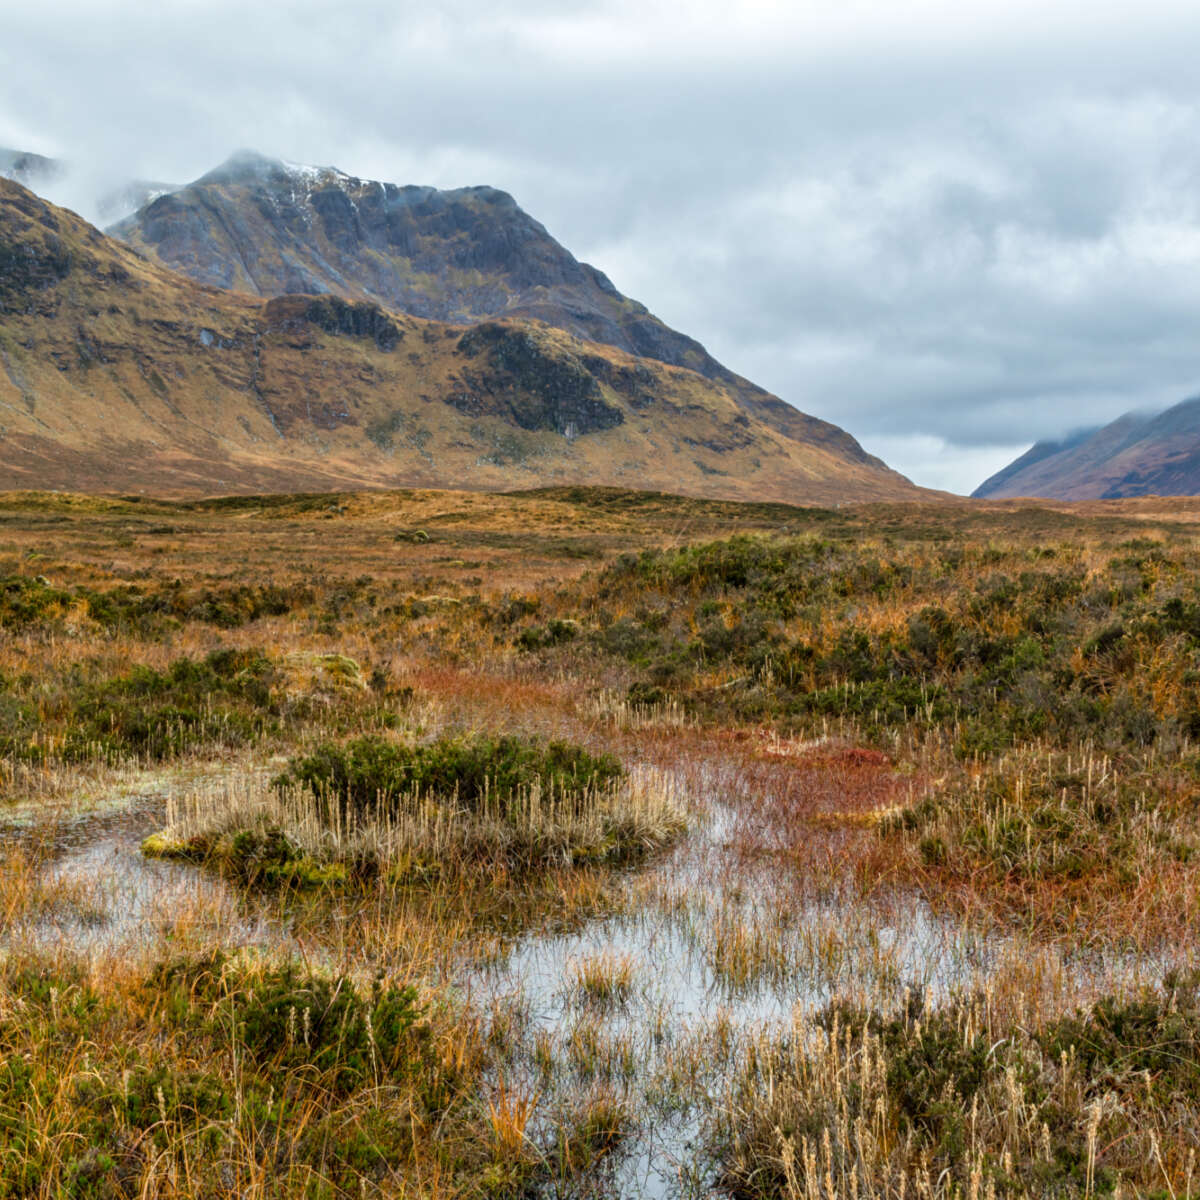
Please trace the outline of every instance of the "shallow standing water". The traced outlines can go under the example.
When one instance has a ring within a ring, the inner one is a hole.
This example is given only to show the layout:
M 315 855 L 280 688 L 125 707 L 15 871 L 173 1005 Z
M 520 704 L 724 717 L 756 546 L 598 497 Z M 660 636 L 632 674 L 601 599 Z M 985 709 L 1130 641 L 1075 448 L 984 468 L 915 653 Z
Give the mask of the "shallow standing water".
M 556 1195 L 605 1195 L 665 1199 L 713 1195 L 713 1172 L 704 1144 L 748 1044 L 847 994 L 887 1008 L 915 984 L 934 999 L 954 989 L 976 987 L 1027 949 L 938 917 L 913 895 L 871 901 L 845 891 L 805 890 L 790 859 L 768 854 L 748 860 L 737 852 L 738 805 L 751 802 L 749 783 L 725 768 L 689 774 L 695 823 L 673 850 L 623 880 L 615 912 L 568 934 L 535 930 L 490 951 L 467 945 L 450 980 L 466 1001 L 489 1015 L 499 1064 L 492 1085 L 539 1101 L 527 1135 L 552 1154 L 556 1132 L 578 1118 L 581 1105 L 603 1096 L 621 1105 L 624 1137 L 595 1170 Z M 45 890 L 56 902 L 39 907 L 5 937 L 136 958 L 163 950 L 181 930 L 208 930 L 223 946 L 289 947 L 288 931 L 265 915 L 264 907 L 210 871 L 142 856 L 140 841 L 163 823 L 162 800 L 148 798 L 122 811 L 77 818 L 59 825 L 41 872 Z M 1071 972 L 1080 983 L 1089 966 L 1046 949 L 1045 972 Z M 1094 963 L 1091 969 L 1112 979 L 1112 963 Z
M 208 926 L 234 946 L 278 942 L 278 930 L 245 897 L 215 874 L 186 863 L 148 858 L 140 850 L 142 840 L 162 825 L 164 808 L 161 800 L 145 798 L 120 811 L 76 816 L 57 825 L 44 852 L 40 883 L 48 900 L 7 931 L 6 940 L 20 939 L 42 947 L 65 943 L 74 949 L 97 953 L 121 952 L 137 958 L 156 948 L 181 924 Z M 30 830 L 10 826 L 9 837 L 32 843 Z

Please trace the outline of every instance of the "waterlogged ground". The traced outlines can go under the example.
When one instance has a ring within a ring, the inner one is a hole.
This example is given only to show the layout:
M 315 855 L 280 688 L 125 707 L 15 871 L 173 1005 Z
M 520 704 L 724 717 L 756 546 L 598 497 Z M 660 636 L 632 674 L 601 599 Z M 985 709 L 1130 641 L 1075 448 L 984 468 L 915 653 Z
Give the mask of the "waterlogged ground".
M 1172 964 L 1159 955 L 1086 955 L 1054 943 L 1035 948 L 1026 940 L 937 913 L 911 892 L 884 887 L 864 891 L 841 868 L 851 845 L 877 841 L 872 815 L 919 791 L 924 781 L 895 771 L 883 755 L 832 742 L 737 741 L 676 731 L 692 744 L 675 782 L 688 807 L 689 830 L 668 852 L 607 882 L 602 901 L 515 932 L 485 922 L 422 960 L 426 986 L 457 998 L 481 1021 L 494 1054 L 486 1083 L 501 1111 L 526 1114 L 523 1137 L 543 1157 L 565 1154 L 561 1132 L 597 1108 L 612 1115 L 611 1145 L 591 1168 L 543 1188 L 548 1194 L 668 1198 L 716 1196 L 719 1170 L 710 1150 L 715 1123 L 728 1108 L 735 1074 L 758 1050 L 837 998 L 888 1008 L 921 991 L 931 1005 L 972 990 L 1040 992 L 1054 1005 L 1157 979 Z M 378 919 L 378 908 L 344 899 L 294 906 L 242 889 L 210 869 L 144 856 L 141 841 L 163 824 L 168 792 L 197 786 L 196 775 L 131 795 L 128 780 L 118 796 L 36 830 L 29 822 L 9 824 L 8 837 L 27 846 L 45 900 L 6 928 L 6 943 L 150 962 L 197 942 L 268 956 L 295 955 L 328 967 L 344 966 L 349 945 L 360 968 L 371 963 L 370 934 L 354 925 Z M 646 733 L 646 758 L 661 764 L 673 735 L 653 728 Z
M 731 1196 L 739 1200 L 884 1200 L 1195 1195 L 1200 1136 L 1200 925 L 1200 722 L 1200 520 L 1191 501 L 802 510 L 571 488 L 508 498 L 424 493 L 181 504 L 12 495 L 0 510 L 0 1197 L 328 1197 Z M 438 756 L 441 738 L 560 740 L 660 781 L 688 824 L 659 823 L 640 858 L 593 839 L 579 858 L 536 864 L 460 839 L 454 869 L 347 874 L 347 857 L 326 861 L 354 885 L 280 892 L 197 863 L 145 858 L 141 839 L 232 794 L 269 802 L 269 781 L 323 745 L 344 756 L 364 736 Z M 322 1044 L 300 1020 L 316 995 L 392 1019 Z M 381 1072 L 376 1031 L 402 1052 Z

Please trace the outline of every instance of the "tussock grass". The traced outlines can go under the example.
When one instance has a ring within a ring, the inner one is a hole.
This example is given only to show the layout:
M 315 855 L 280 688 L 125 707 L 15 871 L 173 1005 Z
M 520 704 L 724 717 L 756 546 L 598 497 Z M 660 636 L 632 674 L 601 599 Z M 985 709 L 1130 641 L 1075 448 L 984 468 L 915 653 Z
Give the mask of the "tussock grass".
M 985 892 L 1003 912 L 1034 923 L 1052 935 L 1069 935 L 1078 941 L 1123 941 L 1127 944 L 1186 942 L 1200 915 L 1200 817 L 1195 804 L 1197 785 L 1194 764 L 1170 756 L 1155 763 L 1150 755 L 1115 759 L 1088 749 L 1068 752 L 1023 747 L 969 773 L 957 772 L 921 801 L 884 817 L 884 836 L 905 841 L 929 890 Z
M 468 1025 L 425 1005 L 413 990 L 381 981 L 365 987 L 347 977 L 204 954 L 162 962 L 147 972 L 110 960 L 89 963 L 67 956 L 9 954 L 0 965 L 0 1156 L 4 1195 L 134 1196 L 151 1194 L 196 1197 L 235 1194 L 253 1197 L 343 1193 L 372 1171 L 418 1188 L 421 1177 L 447 1171 L 443 1153 L 422 1131 L 434 1119 L 465 1133 L 472 1123 L 471 1091 L 483 1048 Z
M 684 828 L 683 808 L 670 776 L 642 768 L 623 780 L 571 789 L 542 788 L 539 781 L 507 792 L 483 786 L 467 806 L 455 797 L 415 791 L 382 797 L 377 803 L 351 809 L 330 800 L 327 792 L 296 786 L 269 786 L 258 783 L 225 784 L 168 802 L 166 829 L 146 841 L 146 852 L 213 862 L 259 882 L 296 885 L 338 883 L 381 875 L 394 882 L 427 881 L 477 870 L 518 872 L 632 860 L 667 842 Z
M 636 960 L 632 955 L 609 952 L 604 952 L 582 958 L 573 965 L 570 972 L 572 991 L 581 1001 L 591 1006 L 604 1007 L 622 1002 L 630 996 L 633 990 L 637 966 Z
M 695 717 L 687 712 L 680 700 L 666 695 L 658 689 L 623 695 L 612 690 L 602 689 L 592 700 L 588 706 L 589 713 L 621 730 L 636 730 L 648 728 L 671 728 L 680 729 L 697 724 Z

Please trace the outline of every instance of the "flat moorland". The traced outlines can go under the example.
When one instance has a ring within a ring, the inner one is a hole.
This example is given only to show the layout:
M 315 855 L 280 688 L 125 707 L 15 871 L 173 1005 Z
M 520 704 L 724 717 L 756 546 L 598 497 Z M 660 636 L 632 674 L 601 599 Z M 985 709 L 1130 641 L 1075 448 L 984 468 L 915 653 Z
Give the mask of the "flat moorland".
M 421 491 L 177 501 L 20 492 L 0 500 L 0 1197 L 646 1196 L 809 1197 L 1195 1195 L 1200 1117 L 1200 506 L 1186 499 L 1051 505 L 1013 502 L 800 509 L 588 488 L 497 494 Z

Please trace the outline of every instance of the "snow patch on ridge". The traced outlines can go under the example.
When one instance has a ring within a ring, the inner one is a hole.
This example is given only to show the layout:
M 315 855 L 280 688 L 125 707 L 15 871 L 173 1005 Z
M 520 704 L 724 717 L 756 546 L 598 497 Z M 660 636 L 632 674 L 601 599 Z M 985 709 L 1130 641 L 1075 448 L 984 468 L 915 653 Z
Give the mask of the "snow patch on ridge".
M 280 161 L 288 174 L 303 184 L 309 192 L 319 183 L 332 176 L 340 186 L 344 186 L 350 182 L 350 177 L 343 172 L 331 166 L 315 166 L 293 162 L 285 159 Z

